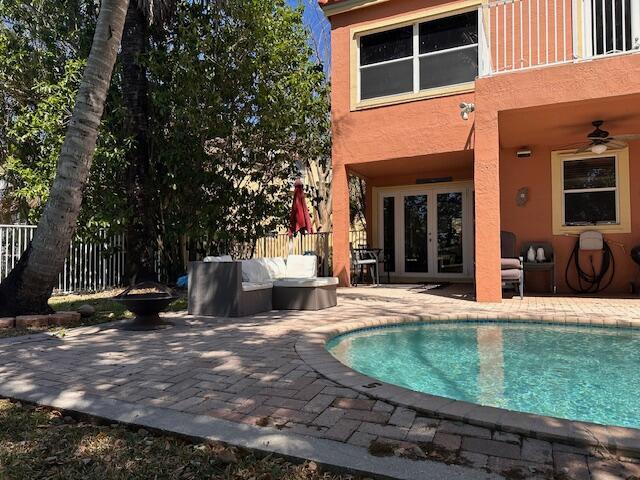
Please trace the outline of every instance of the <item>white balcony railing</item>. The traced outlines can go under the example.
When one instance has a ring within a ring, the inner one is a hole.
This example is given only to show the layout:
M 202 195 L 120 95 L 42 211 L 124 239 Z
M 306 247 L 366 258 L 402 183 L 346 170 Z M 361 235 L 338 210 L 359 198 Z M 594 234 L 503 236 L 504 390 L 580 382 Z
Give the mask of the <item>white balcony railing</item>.
M 481 62 L 481 76 L 612 55 L 640 52 L 640 0 L 493 0 L 482 7 L 481 33 L 484 58 Z

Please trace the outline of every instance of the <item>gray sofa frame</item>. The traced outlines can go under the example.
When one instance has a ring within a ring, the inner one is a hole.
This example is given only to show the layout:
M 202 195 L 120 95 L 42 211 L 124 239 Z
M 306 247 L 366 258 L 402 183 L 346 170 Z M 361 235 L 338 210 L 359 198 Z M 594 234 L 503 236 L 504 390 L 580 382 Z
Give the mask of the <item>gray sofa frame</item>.
M 273 308 L 277 310 L 319 310 L 337 306 L 337 285 L 329 285 L 320 287 L 282 287 L 274 286 L 273 291 Z
M 242 291 L 242 262 L 190 262 L 188 270 L 188 314 L 193 315 L 235 317 L 242 317 L 272 310 L 272 288 L 249 291 Z

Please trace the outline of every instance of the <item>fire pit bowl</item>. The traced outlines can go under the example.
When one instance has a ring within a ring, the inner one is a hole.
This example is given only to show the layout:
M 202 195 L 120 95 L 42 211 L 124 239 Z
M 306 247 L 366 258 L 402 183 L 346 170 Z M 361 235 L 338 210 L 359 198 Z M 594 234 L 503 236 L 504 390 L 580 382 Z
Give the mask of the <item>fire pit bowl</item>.
M 167 328 L 173 325 L 173 323 L 162 320 L 159 314 L 165 310 L 174 301 L 178 298 L 171 289 L 155 282 L 143 282 L 129 288 L 117 296 L 113 297 L 113 300 L 121 304 L 128 310 L 137 315 L 131 322 L 127 322 L 122 328 L 126 330 L 143 331 Z

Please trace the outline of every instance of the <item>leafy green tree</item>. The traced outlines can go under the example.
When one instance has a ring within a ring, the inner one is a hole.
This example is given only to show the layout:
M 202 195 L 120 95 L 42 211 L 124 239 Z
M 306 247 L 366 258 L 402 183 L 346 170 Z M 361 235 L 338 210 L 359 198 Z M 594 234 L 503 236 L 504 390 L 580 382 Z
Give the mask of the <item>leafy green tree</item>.
M 15 116 L 5 136 L 8 143 L 6 161 L 3 167 L 3 178 L 12 186 L 10 194 L 12 203 L 20 218 L 32 224 L 38 222 L 49 195 L 49 188 L 55 176 L 58 156 L 62 146 L 85 64 L 83 60 L 69 60 L 61 79 L 53 84 L 38 82 L 33 88 L 33 96 L 39 100 L 36 105 L 23 107 Z M 93 232 L 98 227 L 108 226 L 116 219 L 124 207 L 119 189 L 111 182 L 124 167 L 124 149 L 120 148 L 118 139 L 104 128 L 96 149 L 90 181 L 85 194 L 85 201 L 80 222 L 86 232 Z
M 148 45 L 132 56 L 145 74 L 148 103 L 148 152 L 143 185 L 151 187 L 152 206 L 137 208 L 127 190 L 132 169 L 136 168 L 132 145 L 139 145 L 126 104 L 126 88 L 124 61 L 115 70 L 81 212 L 77 220 L 80 233 L 87 236 L 101 227 L 120 232 L 133 218 L 151 220 L 155 234 L 144 236 L 145 248 L 159 252 L 170 279 L 184 267 L 186 244 L 202 253 L 227 251 L 249 256 L 256 239 L 286 223 L 293 179 L 312 164 L 322 165 L 318 182 L 308 181 L 309 192 L 316 205 L 330 206 L 330 153 L 328 87 L 322 66 L 317 62 L 300 9 L 293 9 L 282 0 L 228 0 L 224 2 L 178 1 L 174 17 L 162 25 L 147 26 Z M 0 177 L 11 182 L 8 196 L 24 221 L 35 221 L 42 213 L 56 170 L 56 152 L 61 148 L 97 17 L 94 0 L 31 1 L 25 8 L 19 0 L 0 0 L 0 54 L 0 92 L 4 116 L 0 121 Z M 38 12 L 38 21 L 30 26 L 28 18 Z
M 324 73 L 313 60 L 300 9 L 293 9 L 280 0 L 237 0 L 224 3 L 198 4 L 182 1 L 165 38 L 158 42 L 149 58 L 152 97 L 153 149 L 158 155 L 155 183 L 161 191 L 165 254 L 171 263 L 179 263 L 175 246 L 184 234 L 193 239 L 208 239 L 202 251 L 225 252 L 256 240 L 284 223 L 290 206 L 291 182 L 299 172 L 305 158 L 320 148 L 316 142 L 320 134 L 312 130 L 326 128 L 327 97 Z
M 74 107 L 58 160 L 56 173 L 47 202 L 32 241 L 11 273 L 0 283 L 0 316 L 50 312 L 48 300 L 62 270 L 67 252 L 74 234 L 97 140 L 98 132 L 122 34 L 128 0 L 103 0 L 91 49 L 78 91 Z
M 54 2 L 46 0 L 0 0 L 0 175 L 5 182 L 9 174 L 4 168 L 8 161 L 10 142 L 13 156 L 25 162 L 32 158 L 33 142 L 25 141 L 23 145 L 16 138 L 16 134 L 26 140 L 30 138 L 24 131 L 28 122 L 24 117 L 34 110 L 44 107 L 44 99 L 53 95 L 47 91 L 47 85 L 54 89 L 63 85 L 72 61 L 87 59 L 98 14 L 97 3 L 93 0 L 62 0 Z M 9 182 L 2 205 L 14 215 L 23 214 L 18 217 L 23 221 L 30 220 L 25 214 L 24 204 L 16 203 L 16 198 L 12 195 L 13 185 Z M 33 185 L 34 190 L 48 190 L 52 177 L 38 171 L 38 165 L 31 165 L 32 180 L 48 178 L 44 184 L 37 183 Z M 39 165 L 49 170 L 54 169 L 55 165 L 38 159 Z M 50 127 L 47 132 L 43 132 L 42 138 L 51 139 L 52 131 Z M 15 125 L 21 123 L 22 131 L 16 132 Z M 71 110 L 70 106 L 63 117 L 67 120 Z M 54 107 L 47 107 L 48 112 L 52 113 Z M 67 86 L 73 82 L 66 81 Z

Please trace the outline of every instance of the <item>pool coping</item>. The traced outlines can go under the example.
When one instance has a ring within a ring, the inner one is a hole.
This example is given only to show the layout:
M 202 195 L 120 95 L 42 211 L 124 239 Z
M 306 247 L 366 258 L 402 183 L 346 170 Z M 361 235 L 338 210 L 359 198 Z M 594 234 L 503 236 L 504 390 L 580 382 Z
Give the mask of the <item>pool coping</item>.
M 295 348 L 302 360 L 319 373 L 334 382 L 368 396 L 439 418 L 460 421 L 473 425 L 522 435 L 548 441 L 572 444 L 577 446 L 603 448 L 616 453 L 632 457 L 640 457 L 640 429 L 596 424 L 510 410 L 471 403 L 414 391 L 406 388 L 386 383 L 355 371 L 334 358 L 325 348 L 327 342 L 334 337 L 360 330 L 415 323 L 454 322 L 491 322 L 530 323 L 640 329 L 640 325 L 623 319 L 598 317 L 583 319 L 571 315 L 487 313 L 477 314 L 448 314 L 402 315 L 356 321 L 312 329 L 297 340 Z

